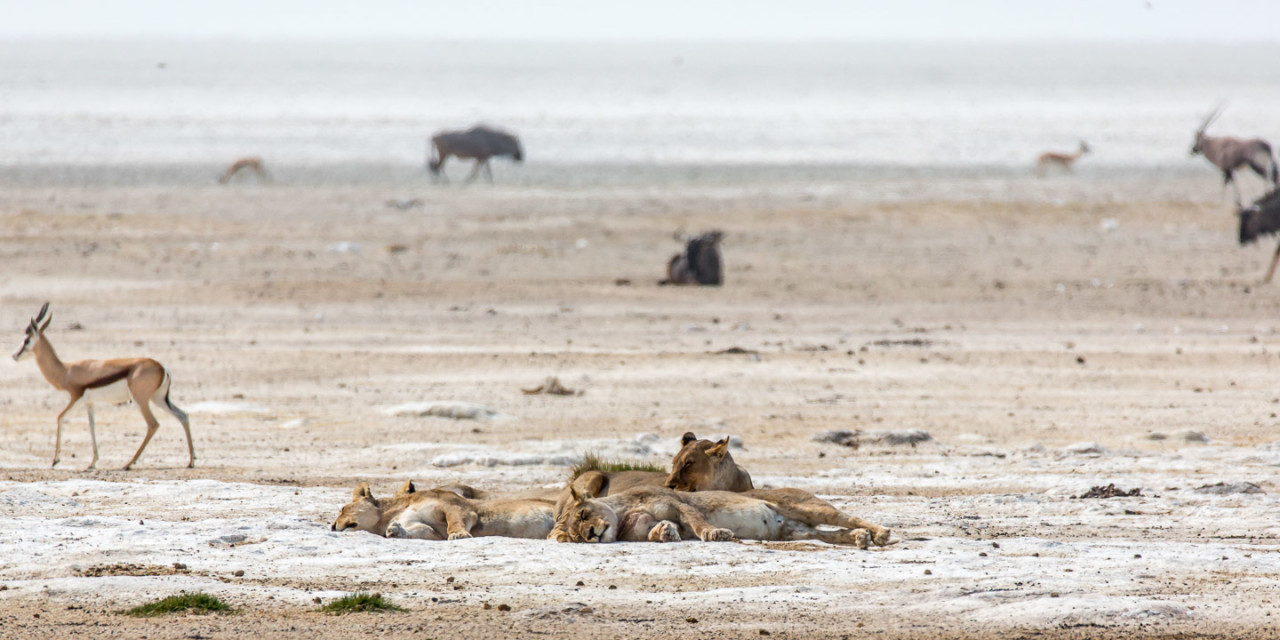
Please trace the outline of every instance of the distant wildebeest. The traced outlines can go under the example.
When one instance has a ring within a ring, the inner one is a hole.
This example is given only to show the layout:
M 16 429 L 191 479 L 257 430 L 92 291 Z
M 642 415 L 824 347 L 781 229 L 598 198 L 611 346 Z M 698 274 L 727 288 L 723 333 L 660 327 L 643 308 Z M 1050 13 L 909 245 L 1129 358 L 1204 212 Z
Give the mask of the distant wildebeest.
M 1037 174 L 1043 177 L 1051 166 L 1056 166 L 1061 168 L 1068 173 L 1071 172 L 1072 164 L 1082 156 L 1091 151 L 1091 149 L 1085 141 L 1080 141 L 1078 150 L 1075 152 L 1059 152 L 1051 151 L 1040 154 L 1037 159 Z
M 480 169 L 484 168 L 491 183 L 492 172 L 488 161 L 493 157 L 509 156 L 516 162 L 523 162 L 523 152 L 519 139 L 514 135 L 482 125 L 477 125 L 465 131 L 449 131 L 441 132 L 432 137 L 428 145 L 428 169 L 436 179 L 444 179 L 447 183 L 447 176 L 443 172 L 444 164 L 451 155 L 463 159 L 475 159 L 475 165 L 464 182 L 469 183 L 475 179 Z
M 1239 241 L 1242 245 L 1254 242 L 1262 235 L 1276 235 L 1280 230 L 1280 189 L 1275 189 L 1249 206 L 1240 208 L 1238 212 L 1239 218 Z M 1269 283 L 1273 277 L 1277 264 L 1280 260 L 1280 246 L 1278 246 L 1262 283 Z
M 1273 186 L 1277 186 L 1277 164 L 1270 144 L 1261 138 L 1243 139 L 1231 137 L 1212 137 L 1205 134 L 1206 129 L 1224 110 L 1220 107 L 1208 116 L 1196 132 L 1193 146 L 1190 151 L 1191 156 L 1202 155 L 1223 173 L 1224 185 L 1230 184 L 1234 187 L 1236 206 L 1240 208 L 1241 199 L 1238 186 L 1234 182 L 1233 173 L 1242 167 L 1247 166 L 1260 176 L 1270 181 Z
M 723 283 L 721 260 L 719 246 L 724 234 L 718 230 L 711 230 L 698 236 L 687 239 L 684 251 L 673 256 L 668 262 L 668 278 L 658 283 L 665 285 L 705 285 L 718 286 Z
M 247 156 L 239 159 L 232 163 L 225 172 L 219 179 L 219 184 L 226 184 L 240 171 L 250 171 L 256 174 L 261 181 L 266 182 L 270 181 L 269 177 L 265 170 L 263 162 L 261 158 L 257 156 Z

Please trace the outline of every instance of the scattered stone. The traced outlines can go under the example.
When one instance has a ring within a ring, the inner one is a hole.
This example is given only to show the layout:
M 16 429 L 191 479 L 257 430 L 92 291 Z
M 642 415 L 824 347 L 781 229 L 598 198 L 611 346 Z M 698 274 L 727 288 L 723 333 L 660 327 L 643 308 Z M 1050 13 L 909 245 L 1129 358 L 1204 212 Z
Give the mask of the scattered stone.
M 934 440 L 927 431 L 918 429 L 887 431 L 835 430 L 819 432 L 812 437 L 812 441 L 837 444 L 854 448 L 867 444 L 874 444 L 890 446 L 896 446 L 909 445 L 913 447 L 920 443 Z
M 593 613 L 592 608 L 583 603 L 574 602 L 558 605 L 550 605 L 529 610 L 522 613 L 523 616 L 528 617 L 544 619 L 552 618 L 562 616 L 588 615 Z
M 1248 482 L 1242 482 L 1230 483 L 1220 482 L 1212 485 L 1205 485 L 1195 488 L 1195 492 L 1206 494 L 1220 495 L 1243 494 L 1260 494 L 1265 493 L 1258 485 Z
M 583 581 L 579 580 L 580 581 L 577 581 L 575 586 L 580 587 L 585 586 L 585 584 Z
M 1201 443 L 1207 443 L 1211 440 L 1202 432 L 1194 430 L 1184 430 L 1175 433 L 1174 436 L 1186 442 Z
M 632 280 L 627 278 L 619 278 L 614 281 L 615 286 L 620 286 L 618 287 L 627 286 L 632 286 Z
M 1062 451 L 1067 454 L 1074 455 L 1092 456 L 1096 457 L 1107 453 L 1107 449 L 1095 442 L 1081 442 L 1063 448 Z
M 558 377 L 550 376 L 545 379 L 544 383 L 533 388 L 527 389 L 521 388 L 522 394 L 531 395 L 540 394 L 570 396 L 581 396 L 586 392 L 582 390 L 576 390 L 563 386 Z
M 691 624 L 695 624 L 699 621 L 697 619 L 693 617 L 688 617 L 690 618 L 686 618 L 686 622 Z
M 734 346 L 717 351 L 710 352 L 711 355 L 751 355 L 758 356 L 759 352 L 755 350 L 751 350 L 736 346 Z
M 244 570 L 237 570 L 233 572 L 233 576 L 236 577 L 243 577 L 245 574 Z
M 506 604 L 500 604 L 496 607 L 498 611 L 506 612 L 511 610 L 510 606 Z
M 931 569 L 925 569 L 924 571 L 924 575 L 932 575 L 932 573 Z
M 488 610 L 492 608 L 492 607 L 489 602 L 484 602 L 486 603 L 483 603 L 482 607 L 484 610 Z
M 1118 488 L 1113 483 L 1106 486 L 1095 486 L 1085 493 L 1074 497 L 1078 499 L 1104 499 L 1122 497 L 1142 497 L 1141 488 L 1135 488 L 1128 491 Z

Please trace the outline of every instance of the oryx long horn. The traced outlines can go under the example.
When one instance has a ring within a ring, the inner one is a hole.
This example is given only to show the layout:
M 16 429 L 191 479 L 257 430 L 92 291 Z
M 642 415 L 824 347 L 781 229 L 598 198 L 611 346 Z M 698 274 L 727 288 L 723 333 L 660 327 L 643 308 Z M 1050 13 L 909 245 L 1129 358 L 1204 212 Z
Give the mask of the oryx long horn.
M 1201 133 L 1205 132 L 1208 126 L 1211 124 L 1224 112 L 1227 106 L 1226 102 L 1219 105 L 1207 116 L 1198 130 Z

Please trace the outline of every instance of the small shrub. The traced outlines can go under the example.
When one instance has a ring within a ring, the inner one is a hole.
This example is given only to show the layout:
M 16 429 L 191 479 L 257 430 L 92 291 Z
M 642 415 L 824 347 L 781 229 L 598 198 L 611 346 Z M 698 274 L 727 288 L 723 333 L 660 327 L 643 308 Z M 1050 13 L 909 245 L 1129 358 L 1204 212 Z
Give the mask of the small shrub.
M 572 473 L 571 478 L 575 478 L 588 471 L 616 472 L 623 471 L 644 471 L 665 473 L 666 469 L 661 466 L 638 460 L 607 460 L 602 458 L 595 452 L 585 452 L 583 456 L 583 460 L 571 468 Z
M 354 593 L 337 599 L 321 607 L 321 611 L 334 615 L 363 612 L 405 611 L 405 609 L 388 601 L 379 593 L 370 594 L 366 593 Z
M 189 612 L 204 613 L 222 611 L 232 611 L 230 607 L 215 597 L 204 593 L 193 593 L 167 597 L 160 600 L 135 607 L 124 612 L 127 615 L 138 617 L 150 617 L 181 612 Z

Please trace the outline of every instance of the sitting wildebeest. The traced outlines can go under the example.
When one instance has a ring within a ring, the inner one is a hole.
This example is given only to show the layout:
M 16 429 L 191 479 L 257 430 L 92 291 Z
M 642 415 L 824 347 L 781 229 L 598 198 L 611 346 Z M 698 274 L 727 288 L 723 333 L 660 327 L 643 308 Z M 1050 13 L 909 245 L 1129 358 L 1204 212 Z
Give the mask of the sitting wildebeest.
M 719 246 L 724 234 L 718 230 L 712 230 L 687 240 L 684 251 L 673 256 L 668 262 L 668 277 L 658 284 L 682 285 L 691 284 L 717 286 L 722 285 L 723 279 Z
M 1275 235 L 1280 233 L 1280 189 L 1275 189 L 1247 207 L 1240 207 L 1238 211 L 1239 221 L 1239 241 L 1241 245 L 1253 243 L 1262 235 Z M 1269 283 L 1273 277 L 1277 264 L 1280 260 L 1280 246 L 1278 246 L 1262 283 Z
M 475 159 L 475 165 L 465 181 L 469 183 L 475 179 L 479 171 L 483 166 L 491 183 L 492 175 L 489 160 L 493 157 L 509 156 L 517 162 L 523 162 L 523 152 L 519 139 L 514 135 L 482 125 L 477 125 L 465 131 L 449 131 L 441 132 L 432 137 L 428 146 L 429 157 L 427 166 L 434 178 L 447 180 L 447 176 L 443 172 L 443 167 L 449 156 L 455 156 L 461 159 Z

